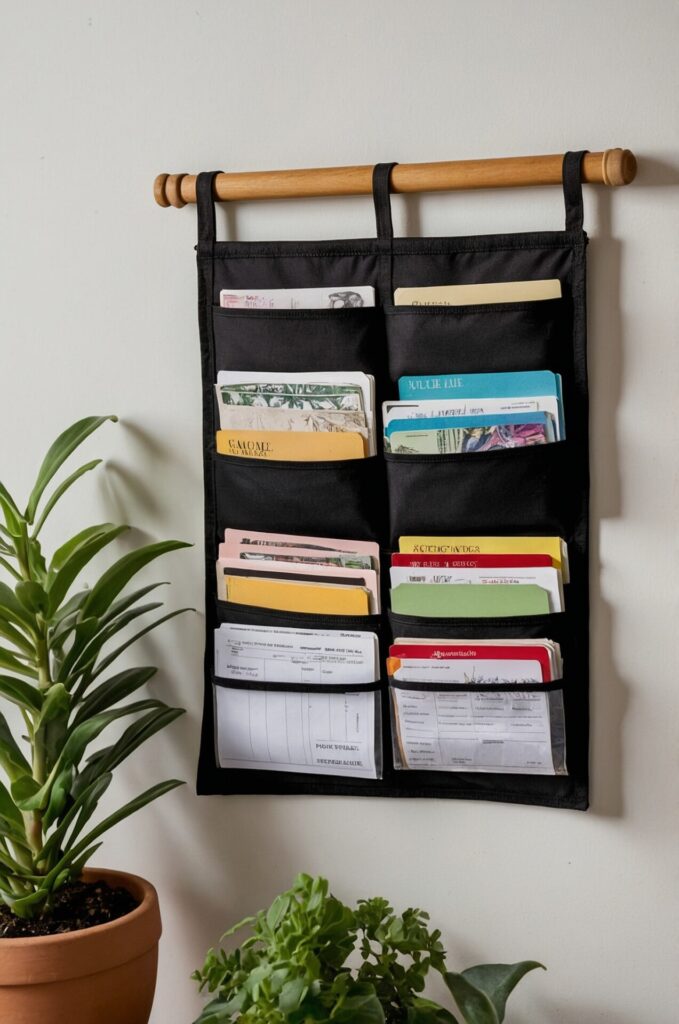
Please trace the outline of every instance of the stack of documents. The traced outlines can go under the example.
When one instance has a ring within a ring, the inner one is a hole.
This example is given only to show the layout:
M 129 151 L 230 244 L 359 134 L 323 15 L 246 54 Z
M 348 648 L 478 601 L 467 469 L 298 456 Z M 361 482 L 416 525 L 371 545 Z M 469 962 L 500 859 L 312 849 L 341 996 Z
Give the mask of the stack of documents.
M 355 616 L 380 613 L 379 547 L 376 543 L 329 538 L 227 529 L 219 550 L 217 564 L 217 592 L 220 599 L 235 603 L 284 611 Z
M 329 693 L 294 691 L 294 685 L 309 686 L 370 684 L 379 677 L 379 642 L 375 633 L 258 626 L 228 623 L 215 630 L 215 673 L 220 681 L 216 689 L 217 739 L 219 762 L 222 767 L 284 771 L 370 778 L 379 776 L 379 699 L 374 691 Z M 228 679 L 243 684 L 270 684 L 270 689 L 229 688 Z M 276 691 L 275 684 L 286 684 L 286 689 Z
M 566 774 L 563 699 L 561 690 L 540 691 L 539 686 L 562 678 L 562 663 L 559 645 L 547 639 L 446 640 L 398 638 L 390 648 L 388 667 L 391 686 L 395 764 L 400 768 L 532 774 Z
M 220 291 L 220 306 L 229 309 L 278 310 L 315 309 L 324 310 L 349 309 L 364 307 L 375 307 L 375 292 L 373 287 L 365 286 L 340 286 L 291 289 L 224 289 Z
M 267 460 L 317 461 L 363 458 L 375 454 L 375 377 L 358 371 L 280 372 L 219 371 L 216 387 L 220 426 L 215 440 L 218 454 L 251 457 Z
M 452 454 L 482 452 L 496 449 L 531 446 L 561 440 L 565 437 L 561 375 L 548 371 L 515 372 L 401 377 L 399 381 L 399 400 L 383 402 L 384 445 L 386 451 L 401 454 Z
M 404 682 L 443 683 L 467 686 L 480 685 L 488 686 L 525 685 L 551 682 L 562 677 L 563 664 L 559 644 L 547 639 L 514 639 L 448 640 L 399 638 L 390 646 L 387 666 L 390 678 Z
M 555 613 L 564 611 L 564 582 L 568 581 L 567 549 L 564 541 L 557 537 L 401 537 L 399 543 L 399 552 L 392 555 L 390 574 L 392 611 L 401 614 L 431 617 L 496 617 Z
M 481 305 L 501 303 L 508 304 L 514 303 L 535 302 L 560 298 L 562 293 L 560 279 L 539 279 L 535 280 L 472 284 L 417 287 L 402 287 L 395 290 L 393 303 L 397 306 L 456 306 Z

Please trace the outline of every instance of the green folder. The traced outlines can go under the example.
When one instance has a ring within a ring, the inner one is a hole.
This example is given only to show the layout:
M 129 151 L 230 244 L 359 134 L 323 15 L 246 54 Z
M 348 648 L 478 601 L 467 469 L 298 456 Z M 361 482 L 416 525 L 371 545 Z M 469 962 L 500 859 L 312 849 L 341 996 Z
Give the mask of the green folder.
M 539 586 L 530 584 L 458 584 L 402 583 L 391 590 L 391 605 L 394 612 L 399 614 L 417 616 L 462 618 L 483 617 L 505 617 L 523 615 L 546 614 L 550 612 L 548 592 Z

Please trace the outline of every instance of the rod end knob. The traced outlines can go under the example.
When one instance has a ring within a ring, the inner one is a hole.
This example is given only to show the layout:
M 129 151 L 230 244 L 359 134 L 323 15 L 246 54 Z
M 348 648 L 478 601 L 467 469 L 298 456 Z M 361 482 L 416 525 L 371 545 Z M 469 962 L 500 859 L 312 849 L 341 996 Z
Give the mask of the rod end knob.
M 633 153 L 627 149 L 616 148 L 607 150 L 603 153 L 602 168 L 602 174 L 604 183 L 609 186 L 621 186 L 629 184 L 634 180 L 637 172 L 637 162 Z
M 186 205 L 186 201 L 182 195 L 182 181 L 188 175 L 184 174 L 159 174 L 154 181 L 154 197 L 156 202 L 162 207 L 166 208 L 170 206 L 177 208 L 181 208 Z

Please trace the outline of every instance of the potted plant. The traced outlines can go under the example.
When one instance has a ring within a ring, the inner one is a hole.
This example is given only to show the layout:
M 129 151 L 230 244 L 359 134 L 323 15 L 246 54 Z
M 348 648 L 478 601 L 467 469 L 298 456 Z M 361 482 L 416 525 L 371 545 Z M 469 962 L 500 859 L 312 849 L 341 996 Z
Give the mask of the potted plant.
M 508 995 L 527 972 L 543 965 L 536 962 L 478 965 L 460 973 L 447 971 L 439 931 L 429 931 L 429 914 L 413 907 L 398 916 L 383 898 L 360 900 L 354 910 L 330 895 L 327 880 L 301 874 L 290 889 L 277 897 L 268 909 L 237 923 L 223 937 L 231 936 L 245 926 L 252 933 L 234 951 L 210 950 L 202 969 L 193 974 L 201 987 L 214 995 L 195 1024 L 225 1024 L 233 1022 L 271 1024 L 460 1024 L 502 1024 Z M 459 1015 L 422 995 L 429 970 L 440 974 L 456 1003 Z M 347 963 L 351 954 L 358 955 L 359 966 L 350 968 Z
M 66 540 L 49 557 L 41 548 L 41 530 L 62 495 L 102 460 L 88 461 L 55 486 L 54 478 L 71 454 L 111 416 L 81 419 L 58 437 L 43 461 L 24 511 L 0 483 L 0 568 L 8 582 L 0 581 L 0 701 L 15 706 L 0 718 L 0 1020 L 18 1024 L 147 1024 L 154 995 L 160 920 L 157 897 L 152 885 L 135 876 L 86 867 L 106 830 L 181 783 L 176 780 L 158 783 L 106 816 L 95 815 L 117 767 L 144 742 L 184 712 L 152 697 L 130 700 L 157 671 L 153 667 L 118 668 L 116 662 L 138 638 L 186 609 L 171 612 L 145 624 L 130 637 L 128 626 L 162 606 L 162 602 L 145 600 L 160 584 L 128 589 L 136 574 L 156 558 L 185 545 L 177 541 L 156 542 L 131 550 L 113 562 L 90 588 L 77 584 L 90 561 L 128 528 L 108 522 L 88 527 Z M 113 722 L 124 726 L 113 741 L 98 741 Z

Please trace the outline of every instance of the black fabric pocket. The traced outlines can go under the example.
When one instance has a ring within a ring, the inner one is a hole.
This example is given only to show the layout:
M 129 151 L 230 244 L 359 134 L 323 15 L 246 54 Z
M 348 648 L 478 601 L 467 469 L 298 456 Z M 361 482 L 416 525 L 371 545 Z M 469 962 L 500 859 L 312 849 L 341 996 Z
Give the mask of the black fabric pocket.
M 265 461 L 256 459 L 214 455 L 217 533 L 221 537 L 226 528 L 313 535 L 360 540 L 380 540 L 384 531 L 383 496 L 383 463 L 377 456 L 360 459 L 318 462 Z
M 503 535 L 516 533 L 565 535 L 572 520 L 566 487 L 568 463 L 572 455 L 567 441 L 548 444 L 453 455 L 407 455 L 385 454 L 390 506 L 390 533 L 392 543 L 396 548 L 400 535 Z
M 336 686 L 293 685 L 288 683 L 254 684 L 213 677 L 213 694 L 215 710 L 215 744 L 218 766 L 234 771 L 271 771 L 294 777 L 329 779 L 336 784 L 341 780 L 374 780 L 382 778 L 382 725 L 380 684 Z M 331 775 L 324 774 L 323 768 L 331 768 Z
M 567 613 L 563 612 L 542 615 L 512 616 L 497 618 L 446 618 L 404 615 L 388 610 L 392 637 L 403 637 L 421 639 L 429 638 L 446 640 L 521 639 L 547 638 L 560 643 L 565 664 L 568 660 L 570 627 Z
M 560 368 L 560 336 L 568 334 L 568 325 L 564 324 L 565 306 L 563 298 L 525 303 L 505 303 L 460 307 L 436 306 L 410 307 L 385 306 L 390 378 L 395 382 L 403 375 L 540 370 Z
M 381 341 L 383 334 L 376 308 L 369 307 L 329 310 L 235 310 L 212 306 L 212 313 L 215 348 L 215 370 L 246 370 L 271 372 L 341 370 L 362 371 L 373 374 L 384 364 Z

